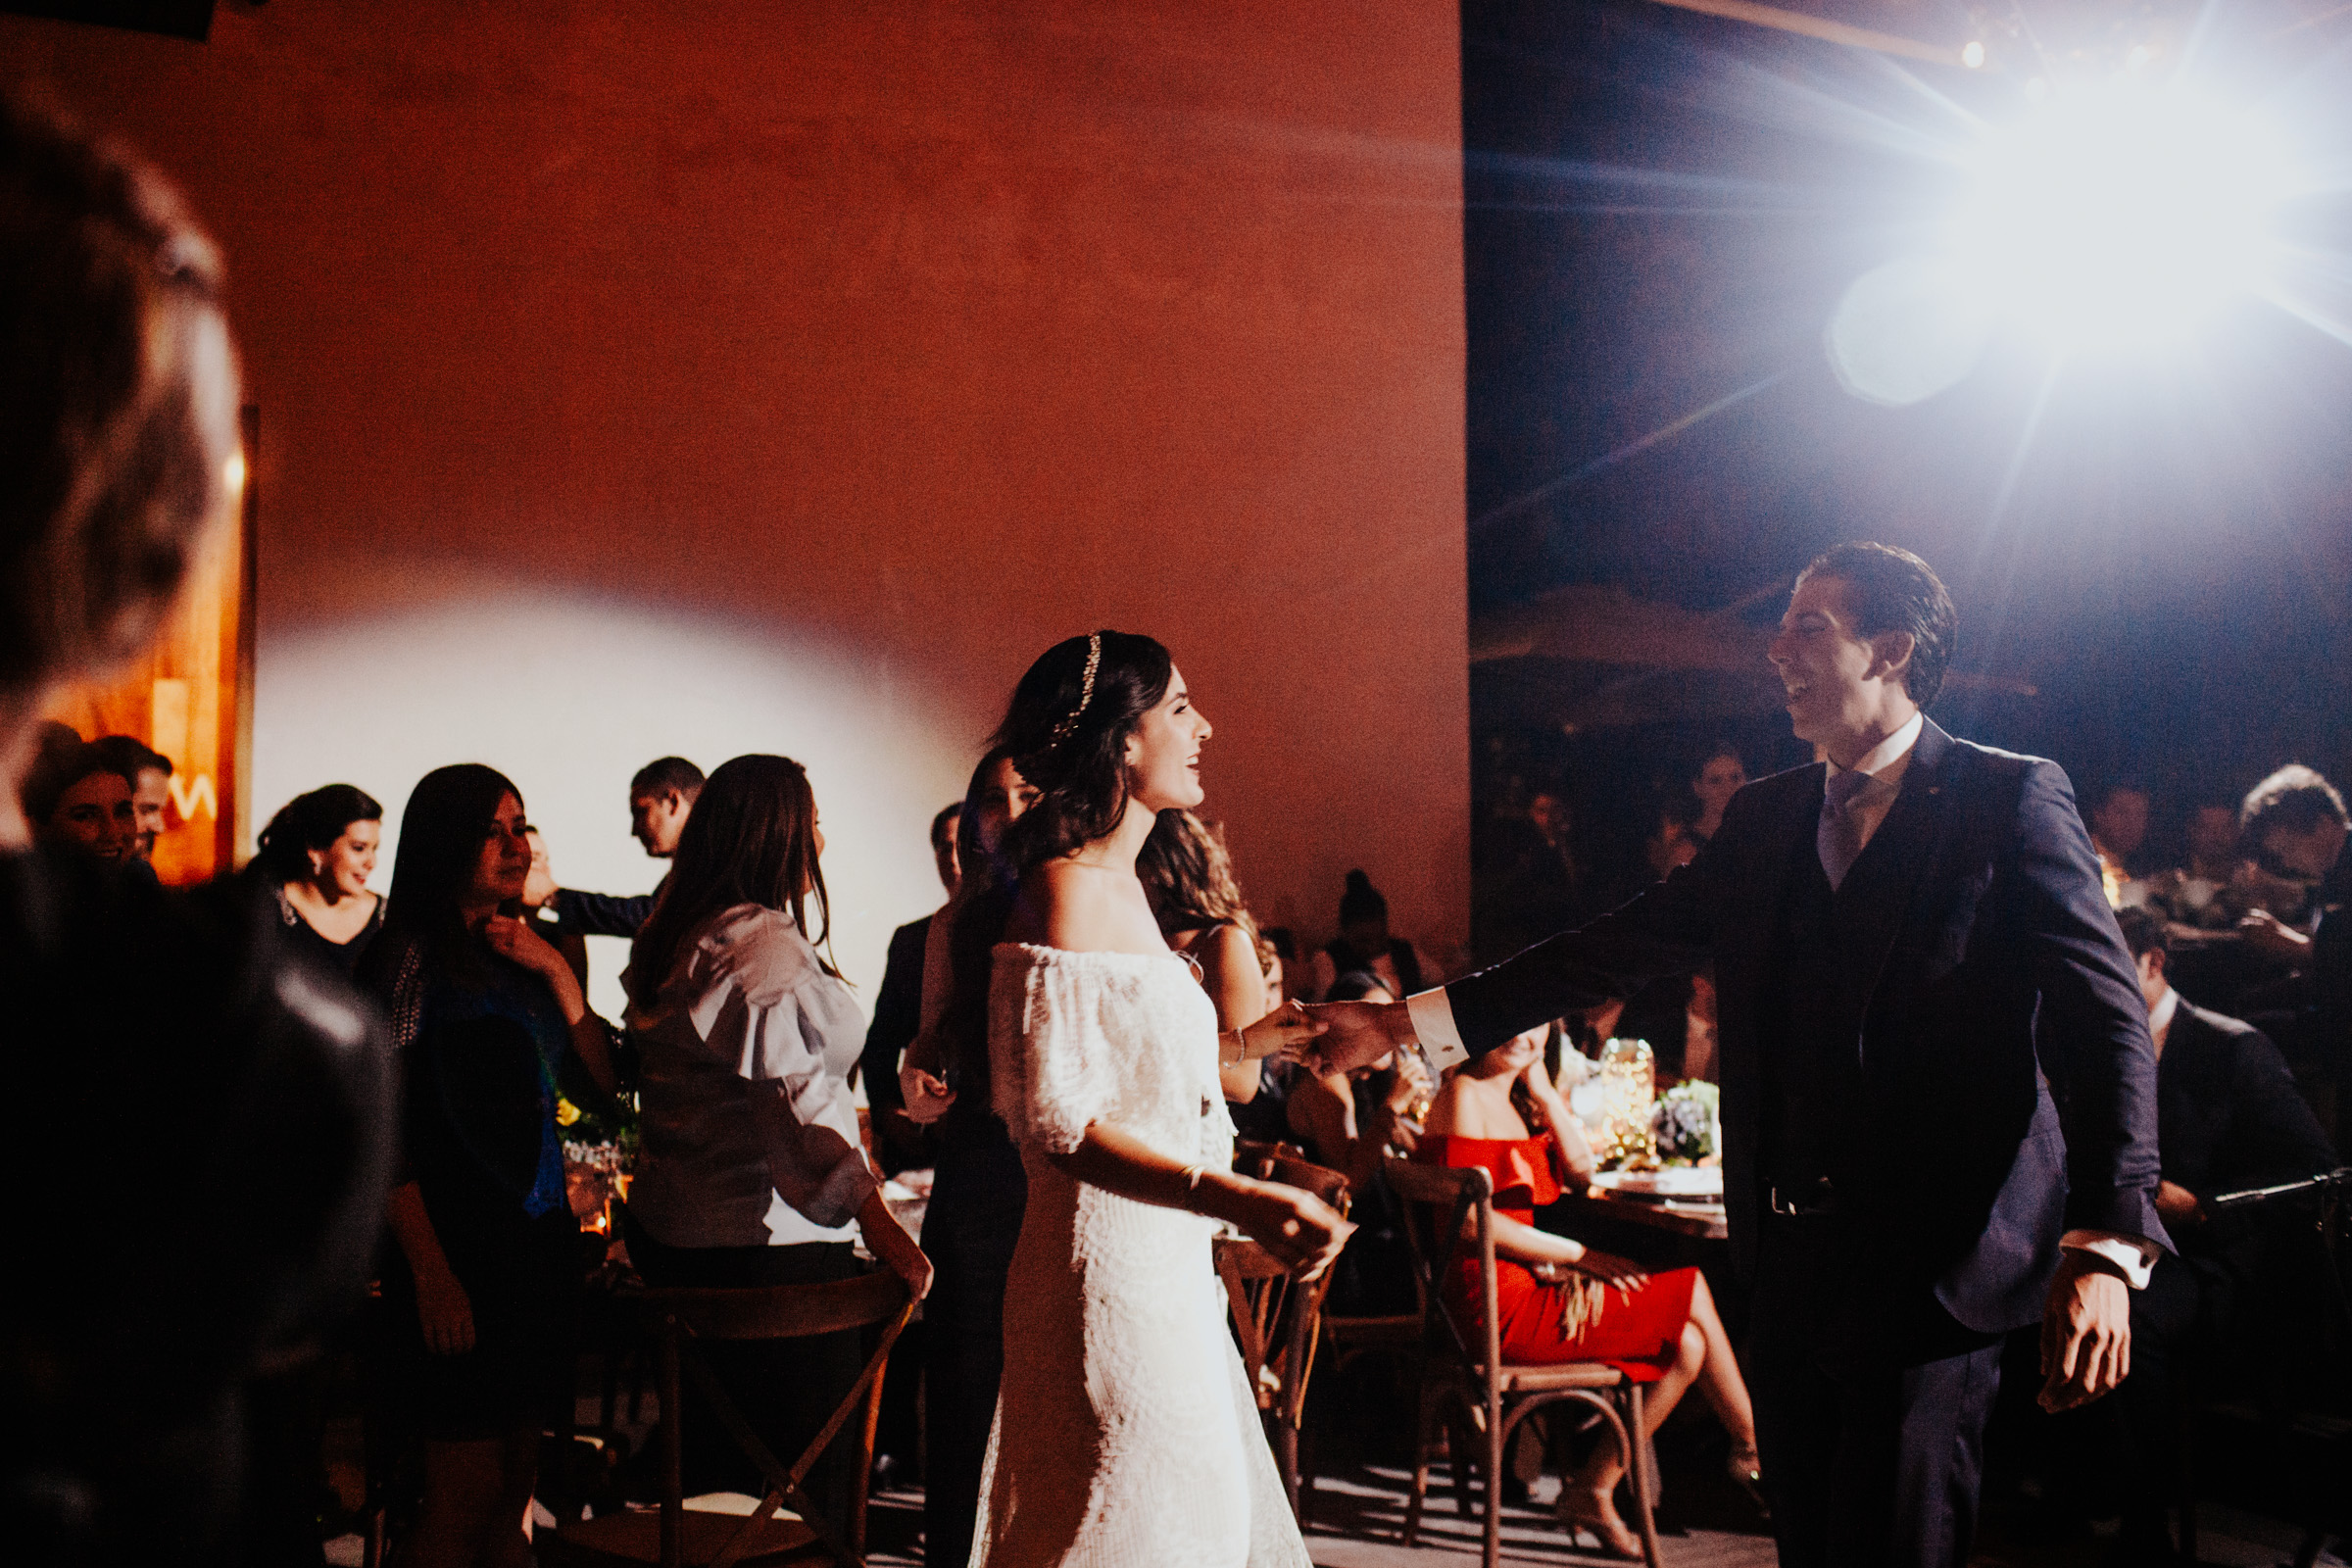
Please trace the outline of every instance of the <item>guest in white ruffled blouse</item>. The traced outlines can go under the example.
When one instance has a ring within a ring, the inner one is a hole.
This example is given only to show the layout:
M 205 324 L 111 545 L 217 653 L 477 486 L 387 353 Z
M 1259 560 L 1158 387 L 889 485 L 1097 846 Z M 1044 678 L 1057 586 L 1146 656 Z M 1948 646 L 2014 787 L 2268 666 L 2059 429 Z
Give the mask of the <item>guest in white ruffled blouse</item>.
M 1230 1223 L 1307 1275 L 1329 1266 L 1350 1227 L 1311 1194 L 1236 1174 L 1218 1065 L 1301 1048 L 1314 1032 L 1294 1005 L 1236 1032 L 1220 1034 L 1213 1004 L 1161 934 L 1135 865 L 1158 812 L 1200 803 L 1200 751 L 1210 733 L 1163 648 L 1152 639 L 1106 631 L 1057 644 L 1023 677 L 998 738 L 1042 796 L 1006 838 L 1020 881 L 987 987 L 992 1095 L 1027 1168 L 1028 1201 L 1004 1301 L 1004 1374 L 972 1563 L 1034 1568 L 1062 1563 L 1198 1568 L 1306 1568 L 1307 1556 L 1288 1508 L 1227 1324 L 1209 1250 L 1217 1221 Z
M 830 923 L 815 802 L 803 767 L 786 758 L 754 755 L 733 759 L 710 775 L 682 833 L 662 901 L 633 943 L 627 1019 L 641 1049 L 642 1156 L 628 1210 L 630 1256 L 650 1284 L 731 1289 L 824 1282 L 860 1272 L 852 1242 L 860 1229 L 869 1250 L 920 1297 L 930 1285 L 931 1264 L 891 1214 L 862 1149 L 845 1076 L 862 1047 L 863 1022 L 848 987 L 806 931 L 807 905 L 815 902 L 821 942 Z M 853 1331 L 800 1341 L 705 1347 L 707 1358 L 774 1453 L 796 1456 L 853 1386 L 862 1365 L 858 1333 Z M 709 1414 L 687 1417 L 689 1487 L 761 1491 Z M 851 1477 L 838 1442 L 810 1475 L 810 1493 L 844 1524 Z

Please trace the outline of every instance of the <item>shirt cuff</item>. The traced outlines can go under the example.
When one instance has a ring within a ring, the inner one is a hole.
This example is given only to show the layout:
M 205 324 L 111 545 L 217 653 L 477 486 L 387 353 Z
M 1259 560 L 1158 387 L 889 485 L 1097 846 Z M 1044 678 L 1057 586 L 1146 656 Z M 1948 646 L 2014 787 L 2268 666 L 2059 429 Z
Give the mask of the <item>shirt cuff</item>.
M 1405 1004 L 1416 1037 L 1440 1072 L 1468 1059 L 1469 1054 L 1462 1043 L 1449 1003 L 1443 987 L 1409 996 Z
M 2124 1273 L 2131 1288 L 2134 1290 L 2146 1289 L 2160 1250 L 2153 1242 L 2134 1236 L 2085 1229 L 2068 1231 L 2060 1240 L 2061 1249 L 2087 1252 L 2116 1264 Z

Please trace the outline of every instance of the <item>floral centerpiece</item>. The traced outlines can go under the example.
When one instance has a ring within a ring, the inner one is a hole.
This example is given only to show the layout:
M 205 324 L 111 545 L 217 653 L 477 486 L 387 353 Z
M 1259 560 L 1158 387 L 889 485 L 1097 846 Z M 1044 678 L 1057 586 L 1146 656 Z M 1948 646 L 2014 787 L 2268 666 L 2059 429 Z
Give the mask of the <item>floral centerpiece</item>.
M 1694 1163 L 1718 1154 L 1719 1086 L 1700 1080 L 1690 1080 L 1670 1088 L 1657 1100 L 1652 1120 L 1652 1131 L 1659 1159 L 1668 1164 Z
M 638 1150 L 639 1134 L 635 1095 L 624 1092 L 601 1115 L 558 1094 L 556 1114 L 566 1171 L 566 1186 L 573 1210 L 593 1231 L 606 1230 L 611 1198 L 625 1198 Z

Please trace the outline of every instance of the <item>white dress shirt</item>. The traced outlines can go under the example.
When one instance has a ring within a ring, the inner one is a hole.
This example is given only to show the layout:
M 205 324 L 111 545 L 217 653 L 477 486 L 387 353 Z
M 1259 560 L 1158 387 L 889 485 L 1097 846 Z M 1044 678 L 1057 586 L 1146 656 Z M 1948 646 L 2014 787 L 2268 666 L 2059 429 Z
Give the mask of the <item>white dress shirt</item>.
M 1894 804 L 1924 726 L 1924 713 L 1918 713 L 1857 760 L 1851 771 L 1869 774 L 1872 781 L 1860 789 L 1845 809 L 1858 828 L 1861 846 L 1866 848 Z M 1442 1071 L 1468 1058 L 1443 987 L 1407 998 L 1408 1014 L 1418 1039 Z M 2077 1229 L 2061 1238 L 2061 1248 L 2090 1252 L 2119 1266 L 2134 1289 L 2144 1288 L 2161 1249 L 2141 1238 Z M 1849 772 L 1833 761 L 1829 764 L 1832 774 Z
M 746 904 L 723 912 L 689 940 L 650 1010 L 632 1006 L 627 1018 L 642 1047 L 641 1167 L 630 1197 L 631 1211 L 659 1242 L 677 1248 L 752 1247 L 850 1241 L 855 1214 L 879 1184 L 862 1152 L 856 1112 L 844 1076 L 861 1047 L 864 1024 L 847 984 L 825 972 L 808 941 L 785 911 Z

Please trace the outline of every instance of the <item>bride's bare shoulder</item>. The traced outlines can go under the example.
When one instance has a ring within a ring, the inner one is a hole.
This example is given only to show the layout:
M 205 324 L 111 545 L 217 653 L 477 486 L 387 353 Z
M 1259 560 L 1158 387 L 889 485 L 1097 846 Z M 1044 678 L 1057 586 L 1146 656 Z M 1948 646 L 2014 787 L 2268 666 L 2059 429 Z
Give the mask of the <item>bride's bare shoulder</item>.
M 1071 860 L 1057 859 L 1042 863 L 1026 878 L 1007 929 L 1007 939 L 1073 952 L 1166 952 L 1133 876 Z

